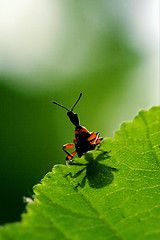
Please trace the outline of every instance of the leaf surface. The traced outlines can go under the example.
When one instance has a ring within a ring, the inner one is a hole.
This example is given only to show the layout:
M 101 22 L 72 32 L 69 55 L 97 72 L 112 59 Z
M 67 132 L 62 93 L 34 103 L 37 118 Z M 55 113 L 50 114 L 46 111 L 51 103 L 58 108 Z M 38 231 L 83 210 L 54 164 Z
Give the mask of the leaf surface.
M 39 239 L 61 239 L 86 240 L 91 239 L 102 240 L 100 239 L 115 240 L 122 239 L 126 240 L 145 239 L 160 239 L 160 233 L 159 227 L 160 223 L 160 173 L 159 169 L 160 165 L 160 107 L 154 107 L 147 111 L 141 111 L 131 123 L 123 123 L 120 129 L 115 134 L 114 140 L 110 139 L 106 139 L 93 151 L 88 152 L 82 158 L 76 159 L 70 166 L 60 165 L 54 166 L 53 170 L 44 177 L 41 184 L 34 186 L 34 201 L 28 204 L 26 213 L 22 215 L 22 221 L 19 223 L 9 224 L 0 228 L 0 239 L 4 240 Z

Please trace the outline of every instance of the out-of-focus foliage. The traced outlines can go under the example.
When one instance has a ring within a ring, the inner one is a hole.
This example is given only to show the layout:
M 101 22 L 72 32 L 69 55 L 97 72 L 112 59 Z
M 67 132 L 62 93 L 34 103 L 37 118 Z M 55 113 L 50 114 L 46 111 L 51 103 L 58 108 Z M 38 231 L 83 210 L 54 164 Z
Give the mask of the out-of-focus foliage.
M 121 121 L 132 119 L 136 111 L 143 107 L 146 108 L 153 104 L 150 100 L 147 88 L 140 79 L 134 78 L 136 70 L 144 60 L 141 51 L 137 49 L 131 40 L 129 33 L 123 19 L 114 13 L 118 6 L 104 3 L 104 1 L 89 1 L 82 2 L 73 2 L 68 5 L 68 1 L 62 1 L 56 13 L 56 1 L 52 1 L 50 9 L 44 7 L 47 13 L 52 15 L 52 11 L 60 17 L 48 20 L 50 28 L 46 33 L 45 16 L 40 15 L 40 19 L 44 19 L 45 24 L 40 24 L 40 29 L 45 31 L 44 36 L 47 40 L 47 44 L 42 44 L 44 39 L 38 35 L 37 21 L 24 20 L 23 14 L 19 14 L 18 24 L 21 24 L 21 32 L 32 30 L 36 37 L 34 44 L 30 35 L 18 34 L 17 29 L 13 27 L 15 22 L 8 19 L 5 30 L 1 32 L 7 37 L 6 30 L 10 25 L 15 39 L 9 38 L 3 43 L 20 43 L 14 46 L 13 68 L 14 72 L 8 67 L 10 62 L 9 47 L 3 48 L 4 59 L 5 67 L 1 69 L 0 82 L 0 102 L 1 106 L 0 113 L 0 175 L 1 189 L 0 210 L 1 214 L 0 222 L 3 223 L 20 219 L 20 213 L 24 210 L 23 196 L 30 196 L 32 192 L 32 186 L 36 183 L 57 163 L 64 163 L 65 155 L 62 149 L 62 144 L 73 141 L 74 133 L 74 127 L 70 122 L 64 110 L 53 105 L 50 101 L 55 100 L 70 108 L 81 92 L 83 92 L 83 97 L 75 110 L 79 114 L 81 123 L 91 131 L 99 131 L 102 137 L 113 137 L 113 131 L 119 127 Z M 40 12 L 40 0 L 36 5 L 28 10 L 32 17 Z M 56 32 L 52 32 L 52 27 L 58 26 Z M 53 42 L 51 46 L 48 51 L 48 45 Z M 49 40 L 52 34 L 53 40 Z M 4 47 L 1 41 L 0 47 Z M 28 70 L 32 65 L 32 71 Z M 9 62 L 7 67 L 7 57 Z M 49 0 L 45 2 L 50 4 Z

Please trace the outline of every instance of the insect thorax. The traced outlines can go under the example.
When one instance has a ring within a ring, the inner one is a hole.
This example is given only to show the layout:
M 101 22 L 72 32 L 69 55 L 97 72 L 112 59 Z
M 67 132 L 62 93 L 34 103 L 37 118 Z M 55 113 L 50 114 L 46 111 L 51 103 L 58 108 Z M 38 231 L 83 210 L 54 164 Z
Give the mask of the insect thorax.
M 89 141 L 88 140 L 88 139 L 90 136 L 91 135 L 86 128 L 80 126 L 79 128 L 76 128 L 75 135 L 76 140 L 75 143 L 76 150 L 79 157 L 81 157 L 83 154 L 84 153 L 90 150 L 92 150 L 96 147 L 93 145 L 91 145 Z

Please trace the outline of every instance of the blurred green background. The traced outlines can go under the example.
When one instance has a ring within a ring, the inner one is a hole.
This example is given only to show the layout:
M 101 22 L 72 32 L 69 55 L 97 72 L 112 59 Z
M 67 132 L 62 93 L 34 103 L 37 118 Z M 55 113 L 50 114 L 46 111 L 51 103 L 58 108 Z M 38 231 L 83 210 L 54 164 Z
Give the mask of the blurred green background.
M 0 5 L 0 129 L 0 180 L 1 186 L 0 209 L 0 224 L 20 220 L 20 215 L 24 210 L 23 196 L 30 197 L 32 193 L 32 186 L 40 181 L 47 172 L 51 171 L 54 164 L 64 164 L 66 155 L 62 150 L 62 145 L 73 141 L 74 135 L 74 127 L 70 122 L 64 110 L 52 104 L 51 100 L 55 100 L 69 108 L 73 105 L 81 91 L 84 95 L 74 111 L 79 113 L 81 124 L 91 131 L 99 131 L 102 137 L 114 137 L 114 131 L 118 129 L 123 121 L 131 121 L 140 109 L 147 109 L 154 105 L 158 105 L 159 92 L 158 83 L 158 68 L 159 64 L 158 49 L 158 0 L 144 0 L 140 1 L 120 0 L 112 1 L 96 0 L 75 1 L 59 0 L 18 0 L 9 2 L 1 0 Z

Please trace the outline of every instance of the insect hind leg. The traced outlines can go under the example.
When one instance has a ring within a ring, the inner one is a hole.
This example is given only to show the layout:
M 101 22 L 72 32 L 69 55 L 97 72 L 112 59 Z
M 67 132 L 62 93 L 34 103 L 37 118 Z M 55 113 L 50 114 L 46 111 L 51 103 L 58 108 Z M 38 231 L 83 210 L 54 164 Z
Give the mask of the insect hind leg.
M 100 135 L 99 132 L 95 133 L 96 132 L 92 132 L 90 138 L 89 136 L 88 140 L 91 144 L 92 145 L 96 146 L 96 145 L 100 143 L 103 139 L 102 136 L 100 139 L 99 136 Z

